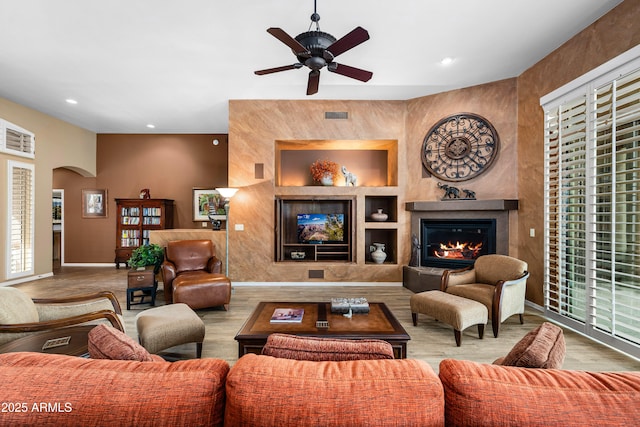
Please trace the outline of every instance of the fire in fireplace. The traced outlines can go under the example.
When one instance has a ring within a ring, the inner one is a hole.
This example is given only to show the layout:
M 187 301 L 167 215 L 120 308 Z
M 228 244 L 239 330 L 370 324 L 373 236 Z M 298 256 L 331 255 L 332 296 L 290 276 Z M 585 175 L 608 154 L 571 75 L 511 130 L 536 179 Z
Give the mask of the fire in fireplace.
M 439 258 L 448 259 L 455 259 L 472 260 L 478 257 L 482 247 L 482 242 L 477 243 L 467 242 L 460 243 L 459 241 L 454 244 L 450 242 L 446 244 L 441 243 L 439 248 L 434 249 L 434 255 Z
M 421 265 L 426 266 L 446 268 L 461 268 L 470 265 L 481 255 L 495 253 L 496 249 L 496 219 L 465 219 L 445 220 L 421 219 L 422 242 Z

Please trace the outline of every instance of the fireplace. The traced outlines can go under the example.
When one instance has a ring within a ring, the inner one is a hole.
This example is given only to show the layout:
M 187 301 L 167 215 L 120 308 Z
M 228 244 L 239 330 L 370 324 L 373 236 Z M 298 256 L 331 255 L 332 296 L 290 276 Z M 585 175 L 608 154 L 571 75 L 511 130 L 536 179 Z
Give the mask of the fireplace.
M 511 217 L 516 218 L 518 207 L 518 201 L 514 199 L 474 200 L 464 200 L 453 199 L 440 201 L 422 201 L 406 202 L 405 207 L 411 214 L 411 227 L 412 253 L 410 264 L 403 267 L 403 285 L 415 293 L 439 289 L 443 270 L 462 268 L 475 262 L 467 258 L 491 253 L 509 255 L 510 251 L 510 241 L 509 243 Z M 430 249 L 444 251 L 448 250 L 450 245 L 454 247 L 444 260 L 427 250 Z M 469 241 L 474 249 L 481 242 L 482 246 L 474 250 L 461 248 L 456 244 Z M 453 230 L 452 235 L 443 237 L 441 233 Z M 432 247 L 434 240 L 439 240 L 437 247 Z M 431 230 L 425 228 L 425 224 L 430 224 Z M 444 243 L 445 249 L 440 248 L 439 243 Z
M 420 223 L 421 233 L 421 265 L 427 267 L 454 268 L 462 268 L 472 264 L 481 255 L 496 253 L 496 219 L 421 219 Z

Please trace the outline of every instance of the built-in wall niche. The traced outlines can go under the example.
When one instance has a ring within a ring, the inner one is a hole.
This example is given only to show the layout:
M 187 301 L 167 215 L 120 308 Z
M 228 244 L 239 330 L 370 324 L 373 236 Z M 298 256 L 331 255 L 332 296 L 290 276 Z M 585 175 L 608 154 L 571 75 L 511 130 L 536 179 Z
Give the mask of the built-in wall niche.
M 392 186 L 397 186 L 398 180 L 398 145 L 397 140 L 276 140 L 275 145 L 275 175 L 276 186 L 306 186 L 319 185 L 312 180 L 309 169 L 311 164 L 317 160 L 331 160 L 337 163 L 340 167 L 345 166 L 347 170 L 357 176 L 357 186 L 373 187 Z M 346 186 L 346 182 L 340 173 L 335 183 L 336 186 Z
M 397 231 L 394 229 L 365 229 L 365 250 L 366 258 L 365 262 L 368 264 L 374 262 L 371 256 L 372 249 L 373 249 L 374 243 L 382 243 L 385 247 L 384 251 L 386 252 L 387 256 L 384 262 L 386 264 L 393 264 L 397 263 Z
M 384 222 L 397 222 L 397 196 L 365 196 L 365 222 L 377 222 L 372 216 L 372 214 L 377 213 L 381 209 L 383 213 L 387 214 L 387 220 Z
M 354 229 L 352 221 L 355 216 L 354 198 L 320 198 L 276 197 L 276 262 L 307 262 L 334 261 L 353 262 L 353 253 Z M 335 232 L 339 229 L 341 231 L 337 236 Z

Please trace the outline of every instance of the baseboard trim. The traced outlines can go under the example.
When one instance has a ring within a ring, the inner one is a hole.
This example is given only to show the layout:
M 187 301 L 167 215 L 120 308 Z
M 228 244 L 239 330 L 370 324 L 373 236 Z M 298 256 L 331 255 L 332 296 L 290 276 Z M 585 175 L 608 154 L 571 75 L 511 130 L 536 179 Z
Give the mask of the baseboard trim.
M 61 267 L 114 267 L 115 269 L 115 263 L 111 262 L 112 263 L 63 263 L 62 262 Z
M 37 274 L 39 275 L 28 276 L 0 283 L 0 286 L 4 287 L 5 286 L 11 286 L 13 285 L 31 281 L 45 278 L 53 276 L 53 272 L 47 272 L 49 273 Z
M 348 286 L 397 286 L 402 287 L 402 282 L 318 282 L 314 281 L 310 282 L 237 282 L 232 280 L 232 286 L 245 287 L 253 286 L 257 287 L 278 286 L 320 286 L 324 287 L 331 286 L 339 286 L 343 287 Z
M 526 300 L 525 301 L 525 305 L 530 308 L 541 313 L 544 313 L 544 308 L 541 306 L 530 301 Z

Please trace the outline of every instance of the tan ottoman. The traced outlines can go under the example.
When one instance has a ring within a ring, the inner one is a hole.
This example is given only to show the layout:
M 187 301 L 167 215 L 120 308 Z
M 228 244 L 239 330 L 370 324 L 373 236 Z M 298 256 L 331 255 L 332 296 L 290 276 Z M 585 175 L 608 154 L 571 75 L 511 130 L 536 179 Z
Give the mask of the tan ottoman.
M 232 288 L 230 279 L 226 276 L 222 274 L 198 272 L 187 272 L 179 275 L 173 280 L 172 287 L 173 303 L 184 303 L 193 309 L 197 309 L 221 306 L 228 311 L 230 301 Z
M 484 327 L 488 320 L 488 312 L 486 306 L 478 302 L 461 297 L 436 290 L 432 290 L 412 295 L 410 301 L 412 315 L 413 325 L 416 326 L 417 322 L 418 313 L 428 315 L 453 327 L 456 345 L 461 346 L 461 332 L 470 326 L 478 324 L 478 330 L 479 338 L 483 339 Z
M 136 326 L 140 343 L 150 353 L 155 354 L 162 350 L 179 345 L 188 343 L 195 342 L 197 357 L 200 358 L 202 354 L 202 347 L 205 334 L 205 325 L 201 318 L 188 306 L 182 303 L 177 303 L 153 308 L 140 312 L 136 317 Z

